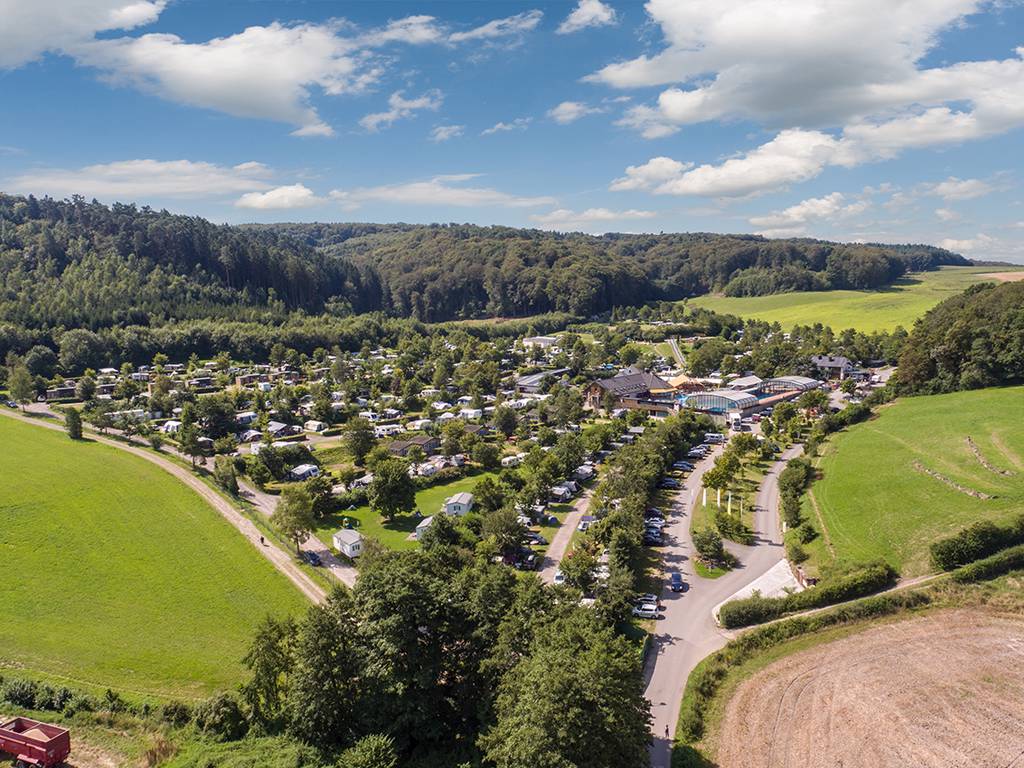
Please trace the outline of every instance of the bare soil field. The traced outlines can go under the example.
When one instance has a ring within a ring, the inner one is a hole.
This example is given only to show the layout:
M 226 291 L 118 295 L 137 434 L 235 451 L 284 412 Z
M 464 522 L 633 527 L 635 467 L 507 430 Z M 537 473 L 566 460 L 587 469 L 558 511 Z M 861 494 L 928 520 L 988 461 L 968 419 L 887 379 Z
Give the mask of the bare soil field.
M 994 279 L 1003 282 L 1010 282 L 1024 280 L 1024 270 L 1019 271 L 999 272 L 981 274 L 977 277 Z
M 740 685 L 727 705 L 720 731 L 717 765 L 721 768 L 856 768 L 957 768 L 962 767 L 1024 768 L 1024 616 L 1009 616 L 981 610 L 954 610 L 886 625 L 787 656 L 758 672 Z

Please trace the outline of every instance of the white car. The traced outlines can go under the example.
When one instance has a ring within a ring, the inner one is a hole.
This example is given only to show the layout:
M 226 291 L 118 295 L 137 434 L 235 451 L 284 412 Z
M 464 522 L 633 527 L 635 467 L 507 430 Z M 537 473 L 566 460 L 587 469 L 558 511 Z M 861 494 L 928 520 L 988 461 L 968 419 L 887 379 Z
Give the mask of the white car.
M 654 603 L 644 603 L 633 607 L 632 612 L 633 616 L 646 619 L 658 619 L 658 606 Z
M 557 570 L 553 578 L 553 583 L 556 585 L 565 584 L 565 576 L 561 570 Z

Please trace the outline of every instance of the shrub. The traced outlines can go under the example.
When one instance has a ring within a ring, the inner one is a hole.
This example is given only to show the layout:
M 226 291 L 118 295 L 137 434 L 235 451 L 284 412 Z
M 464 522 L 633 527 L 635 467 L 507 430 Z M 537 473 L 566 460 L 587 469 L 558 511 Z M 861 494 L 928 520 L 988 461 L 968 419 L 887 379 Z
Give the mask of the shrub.
M 993 554 L 1002 549 L 1019 544 L 1024 544 L 1024 515 L 1018 517 L 1005 528 L 989 521 L 980 521 L 962 530 L 953 536 L 934 542 L 931 546 L 931 556 L 933 564 L 938 570 L 949 571 Z
M 41 685 L 36 696 L 36 709 L 55 711 L 62 711 L 67 705 L 74 695 L 72 691 L 66 687 L 62 687 L 55 689 L 47 685 Z
M 1024 569 L 1024 545 L 1019 545 L 1001 551 L 995 554 L 962 567 L 953 572 L 952 579 L 959 583 L 965 583 L 988 580 L 1018 569 Z
M 97 703 L 93 698 L 85 694 L 75 693 L 69 700 L 64 708 L 63 712 L 65 716 L 72 716 L 78 712 L 91 712 L 97 710 Z
M 722 626 L 729 629 L 761 623 L 775 619 L 792 612 L 825 606 L 865 596 L 891 585 L 897 575 L 894 569 L 886 563 L 878 562 L 848 575 L 824 582 L 813 588 L 783 597 L 767 598 L 756 595 L 749 598 L 727 602 L 720 608 L 719 617 Z
M 789 561 L 795 564 L 799 564 L 805 562 L 809 557 L 807 553 L 797 541 L 791 540 L 786 543 L 786 554 Z
M 192 714 L 188 706 L 181 702 L 171 701 L 161 707 L 159 714 L 161 720 L 175 727 L 182 727 L 188 723 L 192 718 Z
M 803 522 L 797 529 L 797 533 L 800 543 L 805 544 L 809 543 L 815 539 L 818 535 L 816 530 L 810 522 Z
M 239 739 L 244 736 L 247 729 L 247 724 L 237 700 L 229 694 L 223 693 L 205 701 L 196 707 L 195 716 L 195 721 L 198 728 L 222 741 L 230 741 Z
M 38 686 L 34 681 L 14 679 L 9 681 L 4 685 L 2 693 L 2 699 L 14 705 L 27 709 L 34 709 L 36 706 L 36 701 L 38 690 Z

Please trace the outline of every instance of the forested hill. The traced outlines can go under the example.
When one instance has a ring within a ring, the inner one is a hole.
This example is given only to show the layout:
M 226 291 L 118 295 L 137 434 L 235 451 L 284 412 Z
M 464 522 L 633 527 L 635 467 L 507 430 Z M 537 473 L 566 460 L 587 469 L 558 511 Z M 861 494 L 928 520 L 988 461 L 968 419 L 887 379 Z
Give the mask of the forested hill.
M 954 253 L 928 246 L 848 245 L 803 239 L 767 240 L 758 236 L 697 234 L 595 236 L 467 225 L 294 224 L 229 226 L 134 206 L 17 197 L 0 194 L 0 321 L 28 328 L 100 328 L 204 318 L 275 320 L 297 311 L 338 315 L 375 311 L 433 321 L 482 316 L 519 316 L 555 310 L 582 316 L 657 299 L 675 299 L 721 290 L 734 296 L 797 290 L 881 287 L 907 272 L 969 262 Z

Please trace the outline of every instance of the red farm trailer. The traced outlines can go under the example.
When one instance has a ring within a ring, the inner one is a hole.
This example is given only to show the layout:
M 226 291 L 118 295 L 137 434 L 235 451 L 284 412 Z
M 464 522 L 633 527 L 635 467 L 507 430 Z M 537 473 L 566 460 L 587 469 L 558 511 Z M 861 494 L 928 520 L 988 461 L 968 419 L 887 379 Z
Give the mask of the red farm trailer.
M 70 754 L 70 736 L 68 730 L 54 725 L 39 722 L 31 719 L 18 717 L 0 724 L 0 752 L 6 752 L 15 755 L 18 768 L 36 767 L 49 768 L 60 765 Z

